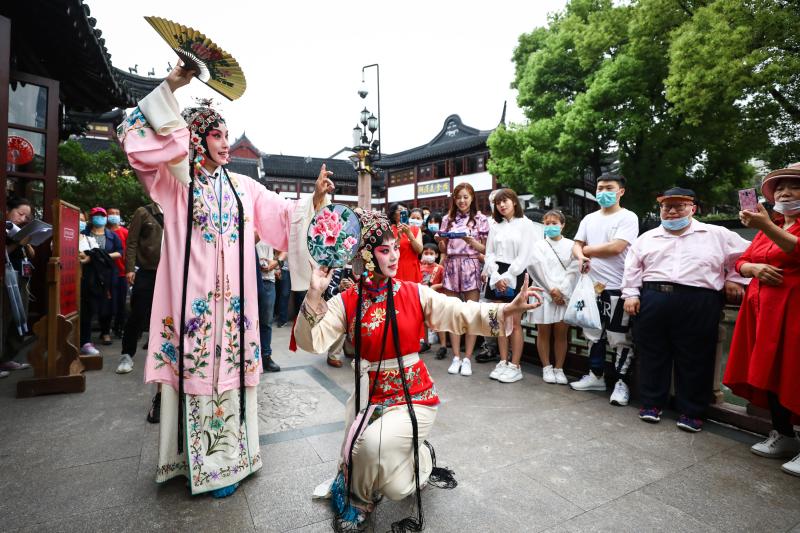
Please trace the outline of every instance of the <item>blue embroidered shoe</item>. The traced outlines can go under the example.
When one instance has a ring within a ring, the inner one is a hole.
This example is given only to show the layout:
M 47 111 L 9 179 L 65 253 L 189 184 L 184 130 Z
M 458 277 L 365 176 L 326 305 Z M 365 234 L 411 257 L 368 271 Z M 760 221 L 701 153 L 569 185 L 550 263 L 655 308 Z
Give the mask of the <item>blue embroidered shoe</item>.
M 239 482 L 211 491 L 211 496 L 215 498 L 225 498 L 233 494 L 238 488 Z
M 348 496 L 344 480 L 344 475 L 340 471 L 331 486 L 331 505 L 338 522 L 342 522 L 338 526 L 343 530 L 347 530 L 348 526 L 356 530 L 366 521 L 366 512 L 348 502 Z

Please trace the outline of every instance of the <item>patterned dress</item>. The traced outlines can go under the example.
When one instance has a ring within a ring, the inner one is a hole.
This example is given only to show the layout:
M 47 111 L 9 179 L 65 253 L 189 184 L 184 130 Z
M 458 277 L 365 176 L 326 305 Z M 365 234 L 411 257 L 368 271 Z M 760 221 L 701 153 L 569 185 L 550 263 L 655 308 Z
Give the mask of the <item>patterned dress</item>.
M 443 284 L 445 289 L 457 293 L 461 293 L 480 289 L 481 285 L 480 279 L 482 267 L 479 256 L 479 252 L 470 246 L 462 239 L 449 239 L 447 246 L 447 257 L 444 263 L 445 272 Z M 478 211 L 473 220 L 470 219 L 468 214 L 463 214 L 459 212 L 451 222 L 449 215 L 444 216 L 442 222 L 442 231 L 451 232 L 464 232 L 475 239 L 485 242 L 489 232 L 489 222 L 487 217 Z
M 130 163 L 150 197 L 163 208 L 165 228 L 160 262 L 157 269 L 144 381 L 162 384 L 159 458 L 156 478 L 159 483 L 181 474 L 188 478 L 192 495 L 234 484 L 261 467 L 257 417 L 257 388 L 261 370 L 255 263 L 252 259 L 255 230 L 264 242 L 283 251 L 297 244 L 304 247 L 304 240 L 289 238 L 293 222 L 305 228 L 312 215 L 311 199 L 296 202 L 283 199 L 248 177 L 218 170 L 189 178 L 188 169 L 189 132 L 178 111 L 178 104 L 164 83 L 141 101 L 131 117 L 121 127 L 120 136 Z M 178 381 L 181 308 L 185 241 L 191 223 L 189 266 L 186 293 L 184 353 L 184 377 L 183 434 L 178 437 Z M 240 369 L 245 375 L 245 422 L 240 421 Z M 245 248 L 244 275 L 240 282 L 239 246 L 242 239 Z M 237 196 L 243 204 L 244 232 L 240 234 Z M 188 220 L 189 183 L 192 179 L 192 220 Z M 240 367 L 239 350 L 243 343 L 245 350 L 245 368 Z M 244 322 L 244 338 L 240 338 L 240 323 Z M 182 438 L 180 453 L 177 439 Z

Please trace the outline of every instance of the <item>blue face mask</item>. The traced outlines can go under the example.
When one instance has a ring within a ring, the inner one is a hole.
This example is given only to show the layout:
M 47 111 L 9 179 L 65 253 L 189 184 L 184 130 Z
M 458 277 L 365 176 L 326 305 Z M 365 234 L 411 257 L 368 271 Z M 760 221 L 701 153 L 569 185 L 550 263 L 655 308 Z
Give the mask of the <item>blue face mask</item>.
M 87 224 L 86 222 L 81 220 L 80 222 L 79 220 L 79 229 L 82 233 L 86 228 Z
M 93 225 L 98 227 L 102 227 L 106 226 L 107 222 L 107 217 L 103 216 L 96 215 L 92 217 L 92 223 Z
M 428 226 L 429 231 L 433 232 L 434 233 L 439 231 L 440 227 L 440 225 L 436 223 L 429 223 Z
M 112 225 L 119 225 L 121 220 L 119 215 L 109 215 L 108 218 L 108 223 Z
M 690 217 L 686 216 L 678 219 L 672 219 L 668 220 L 662 219 L 660 224 L 666 229 L 672 231 L 678 231 L 683 229 L 690 224 Z
M 616 204 L 617 200 L 617 191 L 601 191 L 596 194 L 596 200 L 601 207 L 606 208 L 610 207 Z
M 560 225 L 544 225 L 544 235 L 549 238 L 553 239 L 561 235 L 561 231 L 562 229 Z

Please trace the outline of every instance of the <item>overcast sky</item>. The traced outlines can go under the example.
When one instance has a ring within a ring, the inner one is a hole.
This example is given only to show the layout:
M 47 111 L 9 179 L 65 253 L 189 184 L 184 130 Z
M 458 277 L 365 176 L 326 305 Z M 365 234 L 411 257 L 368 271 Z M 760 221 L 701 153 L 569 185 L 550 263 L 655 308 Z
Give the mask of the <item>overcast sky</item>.
M 160 16 L 200 30 L 239 60 L 249 84 L 244 96 L 232 103 L 217 95 L 233 137 L 244 132 L 263 152 L 305 156 L 326 157 L 351 142 L 351 133 L 364 103 L 356 93 L 361 83 L 361 66 L 380 63 L 383 152 L 392 153 L 427 143 L 440 129 L 447 115 L 459 114 L 466 125 L 487 130 L 498 125 L 504 100 L 508 100 L 508 120 L 521 121 L 523 117 L 516 105 L 516 92 L 508 88 L 513 76 L 511 57 L 519 35 L 546 24 L 548 13 L 563 9 L 565 0 L 527 1 L 422 0 L 355 2 L 296 0 L 287 2 L 140 0 L 122 3 L 118 0 L 85 0 L 103 33 L 114 66 L 124 69 L 137 64 L 140 76 L 155 67 L 156 76 L 165 77 L 168 61 L 175 65 L 176 56 L 144 20 L 145 15 Z M 217 94 L 196 81 L 178 93 L 182 106 L 191 103 L 193 97 Z M 365 105 L 377 113 L 375 69 L 368 69 L 366 81 L 371 91 Z

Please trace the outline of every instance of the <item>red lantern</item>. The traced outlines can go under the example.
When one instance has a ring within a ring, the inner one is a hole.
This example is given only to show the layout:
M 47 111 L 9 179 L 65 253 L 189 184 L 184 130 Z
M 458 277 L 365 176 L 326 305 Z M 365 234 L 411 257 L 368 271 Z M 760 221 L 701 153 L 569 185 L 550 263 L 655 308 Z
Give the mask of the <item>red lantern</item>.
M 18 136 L 9 136 L 7 143 L 8 150 L 7 157 L 7 163 L 15 165 L 24 165 L 31 162 L 34 157 L 34 149 L 31 143 L 25 138 Z

